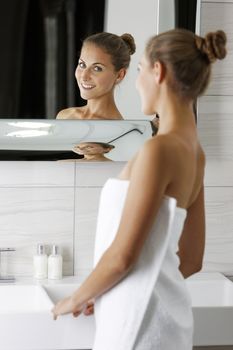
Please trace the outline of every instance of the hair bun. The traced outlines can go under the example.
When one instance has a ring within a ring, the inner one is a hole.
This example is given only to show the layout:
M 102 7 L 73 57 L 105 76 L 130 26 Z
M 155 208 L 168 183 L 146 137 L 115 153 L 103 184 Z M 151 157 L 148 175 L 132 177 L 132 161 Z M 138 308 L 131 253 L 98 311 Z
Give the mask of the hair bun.
M 126 44 L 128 46 L 130 55 L 134 54 L 136 50 L 135 40 L 134 39 L 132 35 L 128 33 L 125 33 L 120 36 L 121 38 Z
M 226 44 L 227 40 L 226 33 L 221 30 L 217 30 L 219 31 L 207 33 L 205 37 L 206 38 L 196 37 L 196 43 L 197 47 L 201 52 L 207 56 L 210 63 L 214 62 L 217 59 L 223 59 L 226 55 L 227 51 L 226 50 Z

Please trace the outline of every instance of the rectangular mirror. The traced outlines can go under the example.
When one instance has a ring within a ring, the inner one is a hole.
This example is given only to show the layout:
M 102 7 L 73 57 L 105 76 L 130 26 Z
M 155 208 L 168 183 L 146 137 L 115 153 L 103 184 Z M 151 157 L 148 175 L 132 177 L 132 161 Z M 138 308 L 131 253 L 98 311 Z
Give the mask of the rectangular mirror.
M 0 118 L 6 118 L 1 120 L 0 143 L 0 160 L 44 160 L 75 159 L 79 161 L 84 161 L 85 156 L 76 152 L 84 153 L 84 146 L 73 149 L 80 142 L 95 142 L 85 146 L 86 152 L 91 152 L 90 148 L 97 147 L 96 142 L 109 143 L 113 146 L 99 145 L 106 151 L 97 159 L 122 161 L 127 160 L 132 156 L 140 145 L 154 132 L 150 121 L 143 120 L 139 97 L 134 85 L 137 72 L 137 66 L 144 48 L 145 43 L 150 36 L 173 27 L 182 27 L 198 32 L 198 24 L 200 8 L 200 0 L 148 0 L 146 8 L 143 2 L 135 2 L 133 14 L 131 0 L 103 0 L 96 2 L 86 2 L 80 3 L 75 0 L 36 0 L 31 2 L 15 0 L 9 3 L 1 2 L 1 21 L 3 29 L 0 34 L 0 39 L 2 50 L 1 62 L 3 67 L 0 94 Z M 87 102 L 80 99 L 79 93 L 74 74 L 82 41 L 86 36 L 102 30 L 122 35 L 124 31 L 131 33 L 135 39 L 137 49 L 131 60 L 128 76 L 116 91 L 116 103 L 125 119 L 124 121 L 88 120 L 54 120 L 59 109 L 76 106 Z M 143 22 L 143 32 L 138 24 Z
M 143 143 L 155 133 L 156 129 L 149 120 L 47 120 L 31 120 L 33 119 L 23 120 L 12 119 L 4 120 L 0 120 L 0 160 L 62 160 L 77 161 L 81 162 L 86 161 L 127 161 L 133 156 Z

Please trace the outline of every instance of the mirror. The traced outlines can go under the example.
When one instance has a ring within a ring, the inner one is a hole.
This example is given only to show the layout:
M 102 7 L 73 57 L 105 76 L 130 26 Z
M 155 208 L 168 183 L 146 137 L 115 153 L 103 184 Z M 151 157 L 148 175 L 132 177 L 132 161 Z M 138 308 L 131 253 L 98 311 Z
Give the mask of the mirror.
M 1 129 L 0 160 L 37 160 L 82 159 L 86 156 L 73 151 L 74 146 L 82 142 L 91 142 L 114 143 L 115 148 L 103 151 L 102 156 L 115 160 L 127 160 L 132 152 L 133 147 L 137 148 L 136 138 L 150 137 L 153 131 L 149 120 L 142 121 L 145 117 L 141 111 L 140 100 L 135 87 L 135 80 L 137 73 L 137 66 L 148 38 L 158 32 L 172 28 L 176 26 L 192 29 L 200 6 L 200 0 L 147 0 L 147 6 L 141 1 L 133 2 L 129 0 L 102 0 L 95 2 L 88 0 L 80 3 L 75 0 L 13 0 L 9 2 L 1 2 L 0 9 L 1 27 L 0 34 L 2 69 L 0 84 L 0 115 L 6 122 L 0 119 Z M 124 31 L 130 33 L 134 36 L 136 43 L 136 53 L 132 56 L 129 70 L 126 77 L 115 90 L 116 103 L 125 120 L 121 121 L 112 121 L 112 131 L 109 127 L 108 121 L 89 121 L 53 120 L 60 109 L 80 105 L 75 96 L 78 90 L 74 75 L 78 57 L 78 47 L 67 39 L 76 37 L 75 41 L 81 48 L 80 30 L 82 38 L 102 30 L 122 35 Z M 13 133 L 23 129 L 25 125 L 20 127 L 18 123 L 23 120 L 32 123 L 31 131 L 40 132 L 36 137 L 26 135 L 30 128 L 25 130 L 25 135 L 6 137 L 4 132 Z M 140 132 L 130 130 L 134 128 L 134 123 L 146 126 L 146 133 L 141 136 Z M 86 128 L 91 130 L 95 130 L 96 134 L 86 135 L 85 139 L 81 132 Z M 123 147 L 118 144 L 124 140 L 130 142 Z M 38 33 L 39 29 L 43 32 L 43 40 Z M 131 132 L 117 139 L 115 139 L 127 131 Z M 81 134 L 74 135 L 74 131 L 80 130 Z M 36 76 L 40 78 L 41 84 L 37 83 Z M 45 124 L 35 126 L 36 121 Z M 36 18 L 28 16 L 32 12 Z M 7 122 L 17 123 L 10 126 Z M 143 32 L 142 26 L 138 24 L 143 22 Z M 26 68 L 28 73 L 24 74 Z
M 156 131 L 154 126 L 149 120 L 119 120 L 74 120 L 36 120 L 20 120 L 11 119 L 7 120 L 0 120 L 0 160 L 46 160 L 83 161 L 126 161 L 130 159 L 145 141 L 151 137 Z
M 175 9 L 174 2 L 186 2 L 182 0 L 147 0 L 147 6 L 141 1 L 133 2 L 130 0 L 106 0 L 77 2 L 76 0 L 13 0 L 9 2 L 0 2 L 0 17 L 1 21 L 0 40 L 2 51 L 0 62 L 3 68 L 0 84 L 0 118 L 41 119 L 54 119 L 60 110 L 68 107 L 84 105 L 85 101 L 81 100 L 74 74 L 82 41 L 87 36 L 103 30 L 121 35 L 125 32 L 129 32 L 134 36 L 136 44 L 136 52 L 131 58 L 130 68 L 126 77 L 116 90 L 117 105 L 125 119 L 143 119 L 137 92 L 135 90 L 135 78 L 137 74 L 137 65 L 143 51 L 145 43 L 151 35 L 162 30 L 174 27 Z M 139 23 L 143 23 L 143 32 L 141 28 Z M 132 98 L 133 103 L 127 103 Z

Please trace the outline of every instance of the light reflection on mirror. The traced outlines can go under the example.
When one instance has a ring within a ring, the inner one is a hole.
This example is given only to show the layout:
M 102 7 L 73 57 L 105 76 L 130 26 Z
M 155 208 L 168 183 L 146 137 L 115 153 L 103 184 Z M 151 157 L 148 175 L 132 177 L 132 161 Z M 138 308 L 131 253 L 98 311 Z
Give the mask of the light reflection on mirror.
M 17 124 L 17 130 L 0 123 L 4 131 L 7 127 L 9 137 L 0 145 L 0 160 L 38 160 L 79 159 L 84 156 L 75 153 L 71 148 L 84 140 L 91 142 L 110 142 L 114 137 L 106 137 L 101 130 L 101 137 L 88 139 L 92 133 L 90 124 L 78 124 L 80 136 L 76 140 L 73 134 L 73 127 L 68 120 L 59 124 L 49 123 L 55 116 L 60 109 L 78 105 L 73 93 L 78 89 L 74 74 L 78 59 L 78 49 L 73 45 L 68 45 L 69 40 L 73 41 L 75 34 L 75 15 L 81 16 L 84 22 L 79 29 L 89 28 L 83 38 L 101 30 L 90 30 L 90 23 L 83 15 L 90 5 L 94 14 L 93 19 L 98 21 L 98 13 L 102 19 L 104 14 L 104 26 L 102 30 L 120 35 L 127 32 L 133 35 L 136 43 L 136 52 L 132 58 L 126 78 L 116 89 L 116 103 L 125 120 L 129 120 L 140 123 L 144 116 L 141 111 L 140 100 L 135 88 L 135 80 L 137 73 L 137 66 L 144 49 L 146 42 L 151 35 L 174 27 L 177 15 L 190 21 L 196 16 L 191 5 L 197 3 L 197 13 L 200 13 L 200 0 L 156 0 L 147 0 L 147 7 L 143 2 L 137 1 L 132 4 L 132 0 L 101 0 L 101 5 L 94 2 L 87 2 L 79 3 L 75 0 L 61 0 L 60 3 L 67 5 L 63 10 L 50 18 L 46 15 L 45 32 L 50 34 L 46 41 L 47 54 L 42 50 L 38 50 L 44 44 L 34 38 L 37 21 L 33 22 L 33 30 L 29 29 L 30 41 L 38 51 L 33 60 L 27 60 L 34 54 L 28 55 L 26 49 L 24 60 L 17 59 L 16 54 L 22 55 L 18 34 L 22 34 L 18 25 L 22 24 L 24 29 L 30 25 L 21 19 L 28 11 L 22 11 L 17 18 L 19 22 L 15 23 L 17 35 L 12 35 L 13 27 L 7 27 L 10 22 L 5 20 L 6 11 L 13 15 L 11 3 L 2 2 L 2 25 L 9 29 L 9 38 L 14 37 L 14 42 L 9 42 L 4 35 L 0 39 L 2 44 L 2 56 L 5 60 L 0 96 L 0 113 L 0 117 Z M 115 134 L 114 149 L 106 155 L 114 160 L 126 160 L 130 158 L 132 145 L 123 144 L 125 148 L 121 148 L 123 138 L 132 144 L 137 143 L 135 139 L 140 138 L 140 134 L 136 135 L 132 125 L 125 135 L 118 139 L 120 133 Z M 53 2 L 53 0 L 36 0 L 30 3 L 31 9 L 35 16 L 41 15 L 37 8 L 40 1 L 46 6 Z M 47 61 L 47 77 L 43 82 L 43 88 L 34 81 L 36 74 L 41 78 L 45 69 L 45 57 Z M 69 28 L 64 37 L 58 39 L 58 34 L 57 30 L 60 24 L 67 24 Z M 16 71 L 22 63 L 26 69 L 31 69 L 27 78 L 22 74 Z M 9 93 L 7 82 L 13 82 L 13 91 Z M 46 108 L 40 108 L 41 102 L 45 97 L 46 103 Z M 22 101 L 31 107 L 24 109 L 17 108 L 22 106 Z M 60 44 L 68 44 L 67 50 L 61 50 Z M 155 127 L 151 124 L 153 136 L 157 130 L 155 118 Z M 20 124 L 20 119 L 16 120 L 11 118 L 23 118 L 27 124 Z M 66 54 L 68 67 L 64 64 L 63 59 Z M 186 6 L 192 10 L 189 14 L 185 13 Z M 42 124 L 35 127 L 35 119 Z M 6 54 L 11 47 L 13 55 Z M 5 108 L 10 107 L 9 113 L 4 113 Z M 65 85 L 65 95 L 60 91 Z M 1 130 L 0 140 L 3 141 L 3 135 Z M 74 8 L 79 11 L 74 15 Z M 13 60 L 13 64 L 9 61 L 10 56 Z M 61 20 L 65 14 L 66 21 Z M 81 21 L 76 19 L 79 27 Z M 28 84 L 30 78 L 34 83 Z M 138 24 L 143 22 L 143 32 L 141 25 Z M 81 47 L 81 41 L 79 37 L 78 41 Z M 17 95 L 14 99 L 16 89 Z M 30 98 L 30 93 L 34 94 Z
M 2 119 L 0 122 L 0 160 L 57 160 L 62 159 L 84 161 L 90 160 L 93 161 L 93 154 L 96 161 L 106 160 L 121 161 L 127 161 L 135 154 L 142 144 L 154 134 L 156 129 L 152 123 L 148 120 L 68 120 L 53 120 L 45 121 L 39 120 L 34 122 L 30 120 L 23 122 L 15 122 L 12 120 L 7 121 Z

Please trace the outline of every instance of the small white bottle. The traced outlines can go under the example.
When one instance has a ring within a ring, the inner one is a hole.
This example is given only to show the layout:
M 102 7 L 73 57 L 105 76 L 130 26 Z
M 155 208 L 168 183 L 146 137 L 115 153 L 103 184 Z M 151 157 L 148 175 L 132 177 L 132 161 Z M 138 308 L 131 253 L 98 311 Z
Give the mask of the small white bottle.
M 54 245 L 53 245 L 52 249 L 52 253 L 53 254 L 49 255 L 48 262 L 48 278 L 51 279 L 60 279 L 62 278 L 62 274 L 63 260 L 62 256 L 58 251 L 58 246 Z
M 33 258 L 34 276 L 34 278 L 39 279 L 45 279 L 47 278 L 48 270 L 48 258 L 45 252 L 45 246 L 42 244 L 38 244 L 37 247 L 37 253 Z

